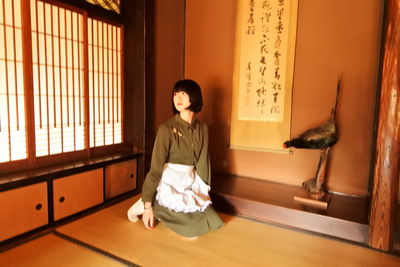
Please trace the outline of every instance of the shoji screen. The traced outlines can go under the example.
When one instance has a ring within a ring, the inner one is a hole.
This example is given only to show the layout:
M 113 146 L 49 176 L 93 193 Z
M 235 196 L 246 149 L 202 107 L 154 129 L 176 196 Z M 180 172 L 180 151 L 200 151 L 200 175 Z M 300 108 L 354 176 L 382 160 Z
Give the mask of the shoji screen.
M 121 28 L 110 24 L 93 19 L 88 19 L 88 41 L 89 47 L 88 51 L 89 79 L 90 137 L 90 147 L 94 147 L 120 143 L 122 142 L 122 94 L 121 81 L 122 77 L 121 73 Z
M 30 0 L 30 28 L 22 29 L 21 0 L 0 0 L 0 163 L 13 161 L 27 158 L 27 136 L 31 140 L 32 158 L 66 153 L 122 143 L 123 102 L 122 73 L 122 26 L 87 17 L 84 12 L 76 8 L 50 1 Z M 31 107 L 33 111 L 29 116 L 35 122 L 27 131 L 26 113 Z M 22 50 L 32 55 L 32 62 L 24 62 Z M 31 42 L 21 44 L 24 34 L 31 34 Z M 24 67 L 32 66 L 32 73 L 24 77 Z M 33 88 L 24 88 L 24 82 L 31 81 Z
M 22 46 L 21 11 L 19 0 L 0 0 L 0 162 L 6 162 L 21 159 L 25 159 L 27 156 L 26 131 L 25 114 L 24 91 L 23 79 L 24 79 L 23 69 Z
M 36 156 L 42 156 L 84 149 L 84 129 L 83 60 L 82 14 L 37 0 L 31 0 L 32 45 L 34 96 L 35 118 Z

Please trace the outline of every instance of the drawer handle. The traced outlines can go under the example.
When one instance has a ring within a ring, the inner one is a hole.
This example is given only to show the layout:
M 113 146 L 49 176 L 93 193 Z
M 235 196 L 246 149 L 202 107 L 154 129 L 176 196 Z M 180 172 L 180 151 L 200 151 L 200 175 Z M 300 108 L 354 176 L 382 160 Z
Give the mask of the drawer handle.
M 131 173 L 130 178 L 133 178 L 134 176 L 134 174 L 132 174 Z
M 41 210 L 42 206 L 42 203 L 41 205 L 40 203 L 36 205 L 35 208 L 37 210 Z
M 65 201 L 65 197 L 63 196 L 62 195 L 59 199 L 59 202 L 62 203 Z

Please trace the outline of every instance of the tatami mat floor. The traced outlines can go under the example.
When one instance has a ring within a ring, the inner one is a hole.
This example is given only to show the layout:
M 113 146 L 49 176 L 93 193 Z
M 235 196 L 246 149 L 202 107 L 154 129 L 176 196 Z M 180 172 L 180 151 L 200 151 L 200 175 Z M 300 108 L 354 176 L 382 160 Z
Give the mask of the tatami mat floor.
M 257 222 L 238 217 L 221 214 L 225 223 L 224 227 L 212 233 L 202 236 L 195 240 L 185 240 L 170 231 L 161 224 L 157 225 L 152 231 L 147 231 L 141 223 L 132 223 L 127 220 L 126 211 L 138 197 L 134 197 L 58 228 L 53 232 L 0 254 L 0 266 L 80 266 L 230 266 L 336 266 L 400 266 L 400 257 L 348 243 Z
M 0 266 L 7 267 L 15 267 L 19 266 L 34 267 L 57 266 L 94 266 L 111 266 L 109 267 L 126 266 L 112 259 L 68 241 L 53 234 L 48 234 L 18 247 L 0 254 Z

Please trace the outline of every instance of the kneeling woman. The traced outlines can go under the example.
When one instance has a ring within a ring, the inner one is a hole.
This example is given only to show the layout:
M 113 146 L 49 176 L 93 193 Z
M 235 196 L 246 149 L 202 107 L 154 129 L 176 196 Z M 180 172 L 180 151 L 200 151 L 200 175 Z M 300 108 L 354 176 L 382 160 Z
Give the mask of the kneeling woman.
M 209 195 L 210 185 L 210 164 L 208 152 L 208 129 L 206 124 L 196 119 L 195 114 L 199 112 L 203 105 L 201 90 L 198 84 L 191 80 L 181 80 L 176 83 L 173 89 L 172 97 L 174 117 L 160 125 L 155 142 L 152 155 L 151 168 L 145 179 L 142 191 L 142 200 L 144 204 L 143 223 L 148 230 L 153 228 L 155 218 L 163 223 L 169 228 L 178 234 L 187 237 L 195 237 L 220 228 L 224 223 L 212 207 Z

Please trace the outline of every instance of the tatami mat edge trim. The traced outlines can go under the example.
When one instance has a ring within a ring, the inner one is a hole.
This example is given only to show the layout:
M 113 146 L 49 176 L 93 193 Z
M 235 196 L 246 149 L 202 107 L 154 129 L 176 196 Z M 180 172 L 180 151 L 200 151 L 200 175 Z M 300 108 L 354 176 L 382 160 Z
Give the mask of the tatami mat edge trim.
M 52 232 L 49 228 L 48 230 L 31 235 L 30 235 L 26 237 L 20 238 L 15 241 L 9 242 L 8 240 L 3 243 L 5 244 L 0 244 L 0 254 L 12 249 L 16 248 L 27 243 L 40 238 L 47 235 L 52 233 Z
M 94 251 L 95 252 L 112 259 L 127 266 L 134 267 L 138 267 L 141 265 L 138 265 L 127 260 L 110 253 L 104 250 L 103 250 L 91 245 L 69 236 L 56 231 L 51 232 L 57 236 L 68 241 L 78 245 Z

